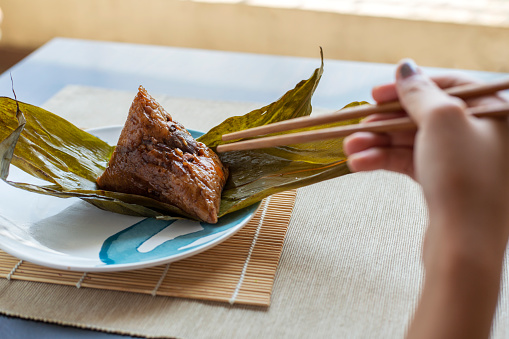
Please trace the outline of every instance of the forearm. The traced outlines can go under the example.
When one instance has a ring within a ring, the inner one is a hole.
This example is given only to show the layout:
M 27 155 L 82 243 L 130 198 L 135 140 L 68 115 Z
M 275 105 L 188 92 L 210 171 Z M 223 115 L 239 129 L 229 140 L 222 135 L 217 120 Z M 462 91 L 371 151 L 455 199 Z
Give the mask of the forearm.
M 438 230 L 437 234 L 427 235 L 433 237 L 433 247 L 426 249 L 425 265 L 426 271 L 425 281 L 420 301 L 407 335 L 408 339 L 425 338 L 488 338 L 490 331 L 492 320 L 496 307 L 498 296 L 503 258 L 503 250 L 495 250 L 478 243 L 470 245 L 464 243 L 462 239 L 452 238 L 435 225 L 430 225 L 431 232 Z

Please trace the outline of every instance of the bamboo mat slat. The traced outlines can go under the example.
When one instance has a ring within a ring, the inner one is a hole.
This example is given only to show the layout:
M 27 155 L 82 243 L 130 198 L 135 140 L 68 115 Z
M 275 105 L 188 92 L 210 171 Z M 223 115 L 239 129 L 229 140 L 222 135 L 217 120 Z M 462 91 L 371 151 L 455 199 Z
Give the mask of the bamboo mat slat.
M 264 200 L 261 207 L 249 223 L 229 239 L 219 245 L 199 254 L 183 260 L 164 265 L 136 270 L 119 272 L 77 272 L 53 269 L 20 260 L 0 250 L 0 278 L 73 286 L 80 288 L 90 288 L 148 294 L 159 296 L 175 297 L 261 306 L 269 306 L 276 271 L 297 192 L 293 190 L 276 194 Z

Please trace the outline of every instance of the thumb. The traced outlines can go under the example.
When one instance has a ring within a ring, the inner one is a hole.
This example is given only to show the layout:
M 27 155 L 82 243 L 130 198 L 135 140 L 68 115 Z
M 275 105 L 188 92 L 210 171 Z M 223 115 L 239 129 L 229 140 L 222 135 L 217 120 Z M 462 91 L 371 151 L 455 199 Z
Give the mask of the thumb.
M 396 88 L 400 102 L 409 116 L 419 125 L 426 121 L 435 114 L 452 113 L 459 113 L 464 114 L 465 104 L 462 100 L 449 95 L 439 88 L 430 78 L 423 74 L 413 60 L 406 59 L 401 61 L 397 69 L 396 76 Z

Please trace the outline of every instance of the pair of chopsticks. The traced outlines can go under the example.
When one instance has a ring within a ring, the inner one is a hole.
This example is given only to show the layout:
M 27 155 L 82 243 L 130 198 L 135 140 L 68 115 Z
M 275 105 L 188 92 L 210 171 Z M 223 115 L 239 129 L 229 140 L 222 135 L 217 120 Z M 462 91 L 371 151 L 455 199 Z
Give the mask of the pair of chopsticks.
M 377 132 L 386 132 L 417 129 L 415 123 L 408 117 L 393 119 L 368 123 L 343 126 L 303 132 L 266 137 L 230 143 L 217 146 L 216 152 L 220 153 L 231 151 L 246 150 L 273 147 L 323 140 L 346 136 L 356 132 L 364 131 Z M 253 137 L 279 132 L 302 128 L 322 125 L 366 116 L 376 113 L 384 113 L 402 111 L 403 109 L 398 100 L 392 102 L 375 105 L 363 105 L 344 109 L 331 113 L 318 116 L 296 118 L 223 135 L 222 140 L 227 141 Z M 509 89 L 509 78 L 483 84 L 471 84 L 449 88 L 444 91 L 450 95 L 465 99 L 484 96 L 504 90 Z M 509 103 L 486 107 L 481 106 L 467 109 L 467 113 L 477 117 L 497 117 L 509 115 Z

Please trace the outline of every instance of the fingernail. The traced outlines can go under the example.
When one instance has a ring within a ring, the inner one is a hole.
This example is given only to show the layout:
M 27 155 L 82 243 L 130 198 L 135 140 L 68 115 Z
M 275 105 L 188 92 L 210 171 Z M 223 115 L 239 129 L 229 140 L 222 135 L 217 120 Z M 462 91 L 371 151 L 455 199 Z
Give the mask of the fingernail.
M 404 79 L 419 73 L 418 68 L 418 67 L 414 61 L 410 59 L 406 59 L 400 64 L 399 71 L 400 76 Z

